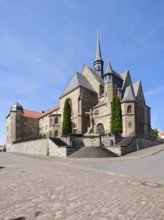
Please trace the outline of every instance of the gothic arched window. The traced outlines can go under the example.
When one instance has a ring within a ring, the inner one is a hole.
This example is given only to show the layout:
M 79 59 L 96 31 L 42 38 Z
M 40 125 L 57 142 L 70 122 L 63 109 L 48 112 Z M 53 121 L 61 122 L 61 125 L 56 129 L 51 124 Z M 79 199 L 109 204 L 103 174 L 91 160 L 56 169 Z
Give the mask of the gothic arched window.
M 132 106 L 130 104 L 127 108 L 127 113 L 132 113 Z
M 101 123 L 100 122 L 97 126 L 96 130 L 96 134 L 97 133 L 102 135 L 106 133 L 105 132 L 104 125 Z

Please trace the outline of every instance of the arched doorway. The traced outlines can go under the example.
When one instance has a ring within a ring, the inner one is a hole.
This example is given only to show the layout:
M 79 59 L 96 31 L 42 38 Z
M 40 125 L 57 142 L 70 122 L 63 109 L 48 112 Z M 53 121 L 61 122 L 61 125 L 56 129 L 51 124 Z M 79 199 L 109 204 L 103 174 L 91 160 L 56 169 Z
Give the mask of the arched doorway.
M 105 134 L 105 132 L 104 125 L 102 123 L 99 123 L 98 125 L 97 123 L 96 132 L 97 133 L 101 135 Z

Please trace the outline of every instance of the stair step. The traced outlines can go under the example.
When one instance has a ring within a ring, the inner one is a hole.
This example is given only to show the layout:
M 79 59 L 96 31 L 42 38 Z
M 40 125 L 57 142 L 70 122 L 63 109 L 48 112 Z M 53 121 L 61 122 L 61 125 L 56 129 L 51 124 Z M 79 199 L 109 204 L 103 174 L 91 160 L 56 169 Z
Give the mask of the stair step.
M 67 146 L 67 145 L 64 141 L 59 138 L 50 138 L 50 140 L 54 142 L 57 146 Z
M 69 156 L 69 157 L 74 158 L 96 158 L 111 157 L 115 157 L 116 155 L 106 149 L 102 147 L 83 147 L 81 148 L 77 151 Z
M 111 152 L 117 155 L 117 156 L 121 156 L 121 149 L 118 147 L 107 147 L 106 149 Z

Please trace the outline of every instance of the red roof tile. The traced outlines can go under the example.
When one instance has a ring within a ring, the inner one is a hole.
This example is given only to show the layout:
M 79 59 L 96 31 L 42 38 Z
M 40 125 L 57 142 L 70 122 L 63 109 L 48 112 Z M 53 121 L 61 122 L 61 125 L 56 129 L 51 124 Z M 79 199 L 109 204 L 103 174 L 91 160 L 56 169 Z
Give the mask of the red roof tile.
M 41 117 L 40 115 L 40 118 L 51 113 L 56 110 L 59 109 L 59 105 L 56 106 L 43 112 L 42 115 Z
M 43 113 L 29 110 L 25 110 L 24 108 L 22 115 L 23 114 L 24 117 L 35 118 L 35 119 L 40 118 L 43 114 Z
M 164 136 L 164 132 L 160 132 L 159 134 L 160 136 Z
M 56 106 L 50 109 L 43 112 L 38 112 L 30 110 L 26 110 L 24 109 L 22 114 L 23 114 L 24 117 L 26 117 L 38 119 L 48 114 L 49 114 L 54 111 L 58 109 L 59 109 L 59 105 L 57 106 Z

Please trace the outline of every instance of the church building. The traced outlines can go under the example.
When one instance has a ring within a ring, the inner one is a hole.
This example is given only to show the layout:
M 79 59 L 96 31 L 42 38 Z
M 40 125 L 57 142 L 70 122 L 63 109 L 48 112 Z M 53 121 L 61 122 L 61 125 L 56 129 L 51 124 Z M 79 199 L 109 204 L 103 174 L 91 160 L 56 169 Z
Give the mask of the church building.
M 96 57 L 92 68 L 85 64 L 81 73 L 77 72 L 75 73 L 63 92 L 61 94 L 59 98 L 59 105 L 52 108 L 44 112 L 37 112 L 29 110 L 26 110 L 17 102 L 12 106 L 9 114 L 7 117 L 7 144 L 10 144 L 20 138 L 27 137 L 30 135 L 46 135 L 46 137 L 56 137 L 62 135 L 61 130 L 62 130 L 64 103 L 68 98 L 71 108 L 72 133 L 83 134 L 97 134 L 106 135 L 111 133 L 110 127 L 111 117 L 111 104 L 114 96 L 118 96 L 121 102 L 122 118 L 122 137 L 138 137 L 149 138 L 153 136 L 151 125 L 150 108 L 146 104 L 142 87 L 141 81 L 136 82 L 132 82 L 129 70 L 127 70 L 122 73 L 118 73 L 114 71 L 109 61 L 108 60 L 106 69 L 104 71 L 104 62 L 102 58 L 99 39 L 97 36 L 96 51 Z

